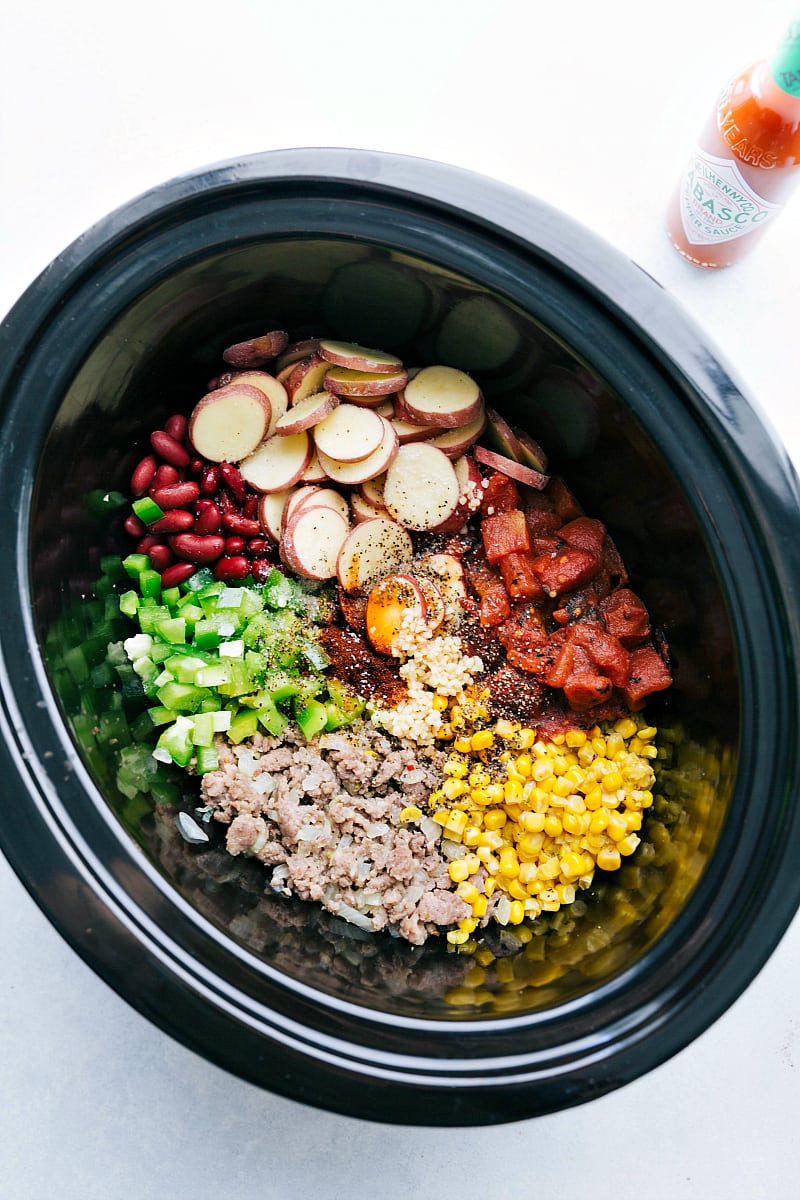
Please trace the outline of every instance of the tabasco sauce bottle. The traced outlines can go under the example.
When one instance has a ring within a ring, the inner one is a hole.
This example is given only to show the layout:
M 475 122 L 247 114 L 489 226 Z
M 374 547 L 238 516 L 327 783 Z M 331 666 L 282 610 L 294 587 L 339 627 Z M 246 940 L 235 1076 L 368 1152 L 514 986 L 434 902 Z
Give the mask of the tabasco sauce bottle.
M 695 149 L 668 211 L 668 232 L 678 252 L 697 266 L 716 268 L 733 265 L 754 247 L 782 208 L 800 178 L 800 18 L 792 23 L 771 59 L 762 60 L 734 78 L 723 91 Z

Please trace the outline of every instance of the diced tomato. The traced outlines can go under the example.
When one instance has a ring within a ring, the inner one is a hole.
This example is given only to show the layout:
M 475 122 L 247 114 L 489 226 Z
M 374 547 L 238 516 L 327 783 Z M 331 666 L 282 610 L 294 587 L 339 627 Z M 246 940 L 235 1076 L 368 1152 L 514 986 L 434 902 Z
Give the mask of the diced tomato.
M 600 609 L 606 629 L 626 647 L 634 646 L 650 635 L 650 627 L 648 613 L 643 603 L 634 592 L 626 588 L 618 588 L 600 602 Z
M 671 687 L 672 677 L 667 664 L 655 648 L 651 646 L 644 646 L 630 652 L 631 667 L 628 683 L 625 689 L 626 701 L 633 707 L 639 705 L 647 695 Z
M 541 596 L 543 591 L 539 580 L 532 567 L 533 561 L 533 555 L 528 551 L 510 553 L 498 561 L 498 565 L 507 591 L 512 600 L 529 599 Z
M 508 662 L 536 675 L 542 676 L 550 670 L 555 650 L 545 630 L 534 622 L 526 623 L 507 622 L 498 632 L 498 637 L 505 647 Z
M 570 639 L 584 648 L 595 666 L 617 687 L 624 688 L 628 681 L 631 668 L 630 654 L 616 637 L 607 632 L 600 622 L 587 620 L 573 624 L 570 628 Z
M 577 670 L 591 672 L 592 664 L 588 655 L 582 648 L 571 641 L 566 641 L 562 645 L 554 660 L 551 668 L 544 676 L 544 680 L 550 687 L 562 688 L 571 674 Z
M 486 628 L 496 626 L 509 617 L 511 609 L 508 596 L 502 583 L 496 587 L 488 590 L 481 596 L 479 610 L 479 621 L 482 627 Z
M 571 548 L 537 556 L 533 562 L 533 568 L 548 596 L 554 597 L 580 586 L 592 579 L 599 569 L 599 563 L 595 557 L 579 549 Z
M 532 538 L 543 537 L 552 537 L 560 527 L 561 522 L 557 514 L 551 511 L 526 508 L 526 518 Z
M 485 518 L 481 524 L 481 533 L 486 556 L 489 562 L 495 563 L 507 555 L 530 550 L 530 540 L 528 528 L 524 513 L 519 509 L 513 509 Z
M 602 562 L 604 544 L 606 537 L 606 531 L 602 522 L 588 517 L 579 517 L 563 525 L 558 532 L 558 536 L 572 547 L 583 550 L 597 558 L 598 562 Z
M 513 480 L 499 472 L 494 472 L 489 476 L 487 486 L 483 493 L 480 509 L 481 515 L 485 517 L 519 508 L 519 494 L 517 486 Z
M 585 711 L 597 706 L 608 699 L 612 689 L 612 685 L 609 679 L 598 673 L 590 671 L 574 672 L 565 682 L 563 690 L 570 707 L 578 711 Z
M 628 578 L 627 571 L 621 556 L 614 542 L 606 531 L 606 536 L 603 548 L 603 555 L 602 564 L 604 572 L 616 583 L 625 583 Z
M 582 510 L 575 498 L 560 477 L 554 475 L 548 485 L 546 492 L 554 510 L 559 516 L 562 524 L 582 515 Z

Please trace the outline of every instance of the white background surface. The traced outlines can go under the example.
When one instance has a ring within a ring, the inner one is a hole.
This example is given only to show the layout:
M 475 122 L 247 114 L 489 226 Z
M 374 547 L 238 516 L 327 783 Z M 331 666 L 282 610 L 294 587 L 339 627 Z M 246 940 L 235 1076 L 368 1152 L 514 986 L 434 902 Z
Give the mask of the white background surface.
M 636 0 L 542 4 L 536 0 L 411 0 L 387 6 L 376 0 L 194 3 L 0 0 L 0 314 L 64 246 L 111 209 L 166 178 L 216 160 L 292 145 L 345 145 L 421 155 L 468 167 L 521 187 L 566 211 L 642 265 L 694 315 L 800 463 L 797 338 L 800 310 L 800 200 L 795 200 L 751 258 L 730 271 L 705 274 L 683 263 L 669 247 L 662 229 L 664 207 L 692 142 L 726 78 L 769 50 L 793 15 L 791 0 L 733 0 L 711 7 L 684 0 L 655 8 Z M 788 1200 L 797 1196 L 800 1173 L 800 924 L 796 921 L 761 975 L 723 1018 L 684 1052 L 643 1079 L 575 1111 L 499 1127 L 453 1131 L 393 1128 L 314 1111 L 243 1084 L 173 1043 L 122 1002 L 65 946 L 0 858 L 0 1199 L 115 1200 L 303 1197 L 338 1200 L 376 1186 L 384 1200 L 497 1196 L 505 1200 L 574 1194 L 598 1200 Z M 7 798 L 3 820 L 14 820 Z

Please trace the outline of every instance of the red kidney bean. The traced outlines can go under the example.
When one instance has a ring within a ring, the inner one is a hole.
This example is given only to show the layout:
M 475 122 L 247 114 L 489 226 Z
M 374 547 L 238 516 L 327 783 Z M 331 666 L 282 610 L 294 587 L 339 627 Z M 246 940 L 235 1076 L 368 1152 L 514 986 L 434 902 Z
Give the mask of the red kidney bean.
M 151 494 L 155 503 L 165 510 L 187 507 L 197 501 L 199 494 L 199 485 L 191 480 L 183 482 L 177 482 L 157 488 Z
M 206 464 L 204 460 L 198 457 L 195 457 L 191 459 L 189 466 L 189 473 L 196 477 L 202 476 L 206 466 Z
M 258 516 L 259 502 L 260 498 L 258 494 L 251 492 L 245 498 L 242 510 L 242 514 L 245 518 L 258 521 Z
M 180 482 L 180 476 L 178 470 L 173 466 L 164 462 L 158 468 L 156 472 L 150 488 L 151 497 L 154 490 Z
M 136 552 L 140 554 L 149 554 L 150 549 L 155 545 L 159 544 L 158 538 L 152 534 L 148 534 L 139 541 L 136 547 Z
M 155 533 L 164 533 L 175 534 L 188 531 L 194 527 L 194 518 L 192 513 L 183 509 L 173 509 L 166 513 L 163 517 L 152 523 L 150 530 Z
M 164 426 L 164 430 L 179 443 L 183 443 L 188 433 L 188 418 L 182 414 L 174 414 L 167 419 Z
M 228 512 L 239 513 L 239 509 L 234 498 L 227 489 L 221 488 L 218 492 L 215 498 L 217 504 L 220 510 L 223 514 Z
M 262 558 L 269 555 L 272 551 L 272 543 L 266 539 L 261 537 L 254 537 L 249 540 L 246 552 L 255 558 Z
M 220 477 L 218 468 L 215 464 L 205 467 L 201 478 L 200 487 L 202 495 L 211 497 L 216 494 L 219 488 Z
M 243 556 L 226 556 L 218 559 L 214 566 L 213 571 L 214 576 L 218 581 L 231 582 L 243 579 L 251 572 L 250 560 Z
M 144 496 L 153 480 L 157 469 L 158 463 L 155 455 L 149 454 L 142 458 L 133 471 L 130 482 L 130 490 L 134 497 Z
M 245 551 L 246 544 L 243 538 L 236 536 L 230 536 L 225 539 L 224 553 L 229 556 L 233 556 L 242 555 Z
M 145 524 L 135 513 L 129 514 L 124 523 L 124 529 L 130 536 L 140 538 L 145 535 L 147 528 Z
M 231 512 L 227 512 L 222 515 L 222 526 L 232 534 L 238 534 L 246 538 L 258 536 L 262 533 L 259 521 L 249 520 L 241 515 Z
M 255 582 L 262 583 L 266 581 L 273 569 L 273 565 L 269 560 L 260 558 L 252 561 L 250 570 Z
M 188 562 L 175 562 L 161 573 L 161 580 L 162 588 L 165 589 L 176 586 L 184 582 L 194 574 L 197 568 L 196 564 Z
M 173 437 L 164 430 L 155 430 L 150 435 L 150 442 L 153 449 L 164 461 L 177 468 L 183 468 L 189 466 L 190 456 L 187 450 Z
M 219 472 L 225 483 L 236 500 L 240 503 L 244 502 L 246 494 L 246 484 L 238 468 L 232 464 L 222 461 L 219 465 Z
M 220 536 L 191 533 L 186 532 L 178 534 L 172 538 L 170 544 L 176 555 L 182 559 L 197 563 L 211 563 L 220 558 L 224 549 L 224 539 Z
M 198 534 L 216 534 L 220 531 L 221 525 L 221 517 L 218 507 L 211 501 L 207 501 L 207 506 L 201 511 L 197 515 L 194 526 L 194 532 Z
M 153 544 L 148 552 L 152 568 L 160 573 L 170 566 L 174 560 L 174 556 L 168 545 L 162 543 Z

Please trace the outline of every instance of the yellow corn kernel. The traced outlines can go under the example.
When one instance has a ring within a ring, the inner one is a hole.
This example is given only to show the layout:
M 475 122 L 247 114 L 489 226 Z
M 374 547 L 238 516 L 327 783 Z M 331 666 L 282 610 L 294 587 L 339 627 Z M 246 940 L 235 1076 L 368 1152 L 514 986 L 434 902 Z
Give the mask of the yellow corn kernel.
M 479 752 L 491 748 L 494 744 L 494 735 L 490 729 L 476 731 L 470 738 L 470 748 L 472 752 Z
M 518 727 L 511 721 L 501 718 L 495 723 L 495 733 L 500 737 L 506 740 L 510 739 L 516 734 Z
M 525 811 L 520 814 L 519 823 L 526 833 L 538 833 L 544 831 L 545 818 L 545 814 L 539 812 Z
M 450 862 L 448 869 L 449 876 L 452 881 L 459 884 L 467 880 L 469 875 L 469 871 L 466 862 L 462 859 L 457 859 Z
M 486 807 L 491 804 L 490 798 L 485 788 L 481 787 L 473 786 L 469 794 L 470 795 L 470 799 L 474 804 Z
M 510 924 L 520 924 L 524 919 L 525 915 L 525 911 L 523 902 L 519 900 L 513 900 L 511 903 L 509 917 L 508 919 Z M 506 961 L 511 961 L 507 959 Z
M 615 811 L 610 816 L 606 832 L 613 841 L 618 842 L 627 834 L 627 827 L 625 815 Z
M 558 898 L 561 904 L 570 904 L 574 901 L 576 893 L 574 884 L 557 884 L 555 890 Z
M 528 728 L 524 728 L 519 731 L 517 742 L 521 750 L 528 750 L 533 745 L 536 740 L 536 735 L 535 730 Z
M 483 895 L 478 895 L 472 903 L 472 915 L 476 920 L 480 920 L 485 916 L 488 904 L 487 896 Z
M 607 846 L 600 849 L 597 854 L 596 863 L 597 867 L 604 870 L 611 871 L 618 869 L 621 862 L 621 858 L 618 847 L 614 846 L 610 847 Z
M 546 779 L 550 779 L 554 773 L 554 769 L 552 761 L 548 758 L 538 758 L 532 763 L 531 776 L 534 781 L 540 783 Z
M 507 814 L 501 809 L 492 809 L 484 814 L 484 820 L 483 825 L 485 830 L 496 831 L 502 828 L 507 823 Z
M 518 803 L 522 801 L 524 793 L 522 784 L 519 780 L 511 779 L 507 779 L 503 786 L 503 797 L 506 803 Z
M 515 899 L 525 901 L 529 898 L 529 894 L 526 888 L 522 885 L 518 879 L 513 878 L 508 881 L 507 891 L 509 895 Z
M 474 875 L 481 867 L 481 862 L 476 853 L 473 852 L 466 855 L 463 861 L 467 864 L 468 870 L 470 875 Z
M 447 820 L 444 825 L 444 829 L 450 834 L 454 834 L 460 837 L 468 823 L 468 818 L 466 813 L 458 809 L 454 809 L 449 812 Z
M 519 863 L 516 852 L 511 846 L 505 846 L 499 853 L 500 873 L 508 879 L 513 879 L 517 877 L 519 873 Z
M 636 723 L 630 718 L 622 718 L 615 723 L 614 730 L 625 740 L 630 739 L 637 731 Z
M 545 840 L 545 833 L 542 831 L 538 833 L 525 833 L 517 840 L 517 851 L 519 856 L 530 861 L 535 860 L 541 850 Z
M 576 748 L 583 746 L 587 740 L 585 732 L 580 730 L 571 730 L 566 733 L 565 738 L 565 742 L 569 747 Z
M 609 820 L 609 812 L 606 808 L 601 808 L 592 813 L 589 824 L 589 834 L 602 834 L 607 828 Z
M 449 800 L 454 800 L 467 793 L 469 789 L 467 784 L 464 780 L 450 777 L 445 779 L 441 786 L 441 790 L 444 796 Z
M 468 824 L 464 830 L 462 837 L 462 843 L 469 847 L 477 846 L 481 831 L 479 827 L 473 824 Z
M 586 792 L 584 797 L 584 801 L 586 808 L 592 811 L 596 811 L 602 806 L 604 798 L 603 791 L 600 785 L 595 785 Z
M 634 853 L 634 852 L 642 840 L 634 833 L 630 833 L 617 843 L 617 848 L 620 854 L 624 856 L 628 856 Z
M 620 771 L 615 769 L 606 773 L 602 779 L 602 787 L 605 792 L 610 793 L 618 791 L 623 785 L 623 780 Z
M 590 819 L 587 814 L 580 814 L 569 811 L 565 811 L 562 817 L 562 822 L 564 831 L 572 835 L 580 835 L 585 831 L 584 826 L 588 827 Z
M 545 819 L 544 832 L 550 837 L 558 837 L 563 831 L 563 827 L 559 818 L 554 814 L 550 812 Z
M 469 753 L 471 749 L 471 740 L 469 737 L 459 736 L 453 741 L 453 749 L 461 753 Z M 456 711 L 454 707 L 453 711 L 454 715 Z
M 432 699 L 432 708 L 436 711 L 442 712 L 447 709 L 449 701 L 447 697 L 437 692 Z
M 571 879 L 579 876 L 584 870 L 583 856 L 579 853 L 573 852 L 568 852 L 559 859 L 559 866 L 561 875 L 567 879 Z
M 472 917 L 465 918 L 458 922 L 458 928 L 468 934 L 473 932 L 477 925 L 477 921 Z
M 650 740 L 655 737 L 657 733 L 657 729 L 652 726 L 649 726 L 638 729 L 638 737 L 645 741 Z
M 555 796 L 564 799 L 573 793 L 573 787 L 566 778 L 562 776 L 558 776 L 554 781 L 552 791 Z
M 522 777 L 527 778 L 531 776 L 532 768 L 532 761 L 529 754 L 523 753 L 518 756 L 514 765 L 517 771 Z
M 451 810 L 447 809 L 438 809 L 433 813 L 432 818 L 435 822 L 443 826 L 447 823 L 451 815 Z
M 464 778 L 468 772 L 468 767 L 466 762 L 462 759 L 452 756 L 444 762 L 443 771 L 444 774 L 455 778 Z
M 601 757 L 604 757 L 606 753 L 606 746 L 605 739 L 598 734 L 597 736 L 593 736 L 591 740 L 592 747 L 597 755 Z
M 479 898 L 480 893 L 475 885 L 467 880 L 459 881 L 456 891 L 456 894 L 463 900 L 470 905 L 474 904 L 475 900 Z
M 636 832 L 640 830 L 642 825 L 642 817 L 640 812 L 632 810 L 626 812 L 625 815 L 626 825 L 628 832 Z
M 548 858 L 539 865 L 539 874 L 542 879 L 555 879 L 560 873 L 559 859 L 554 856 Z
M 534 861 L 521 861 L 520 866 L 518 879 L 520 884 L 524 886 L 530 894 L 532 885 L 536 883 L 539 870 L 538 863 Z
M 468 931 L 460 929 L 447 931 L 446 940 L 453 945 L 462 945 L 467 942 L 469 935 Z M 468 999 L 454 1002 L 469 1003 L 473 1003 L 473 994 L 467 989 L 458 989 L 459 991 L 463 990 L 467 993 Z
M 479 846 L 476 852 L 481 862 L 486 868 L 490 875 L 496 875 L 499 871 L 499 863 L 492 853 L 491 847 L 486 846 Z
M 421 809 L 415 805 L 411 805 L 403 808 L 400 813 L 400 819 L 402 823 L 411 823 L 420 820 L 423 814 Z
M 485 789 L 490 801 L 494 804 L 502 804 L 505 798 L 504 786 L 499 783 L 494 782 L 487 784 Z
M 658 750 L 656 746 L 649 744 L 644 747 L 641 753 L 644 757 L 653 759 L 658 756 Z
M 484 880 L 483 886 L 485 895 L 487 898 L 492 896 L 495 890 L 496 886 L 494 878 L 490 876 Z

